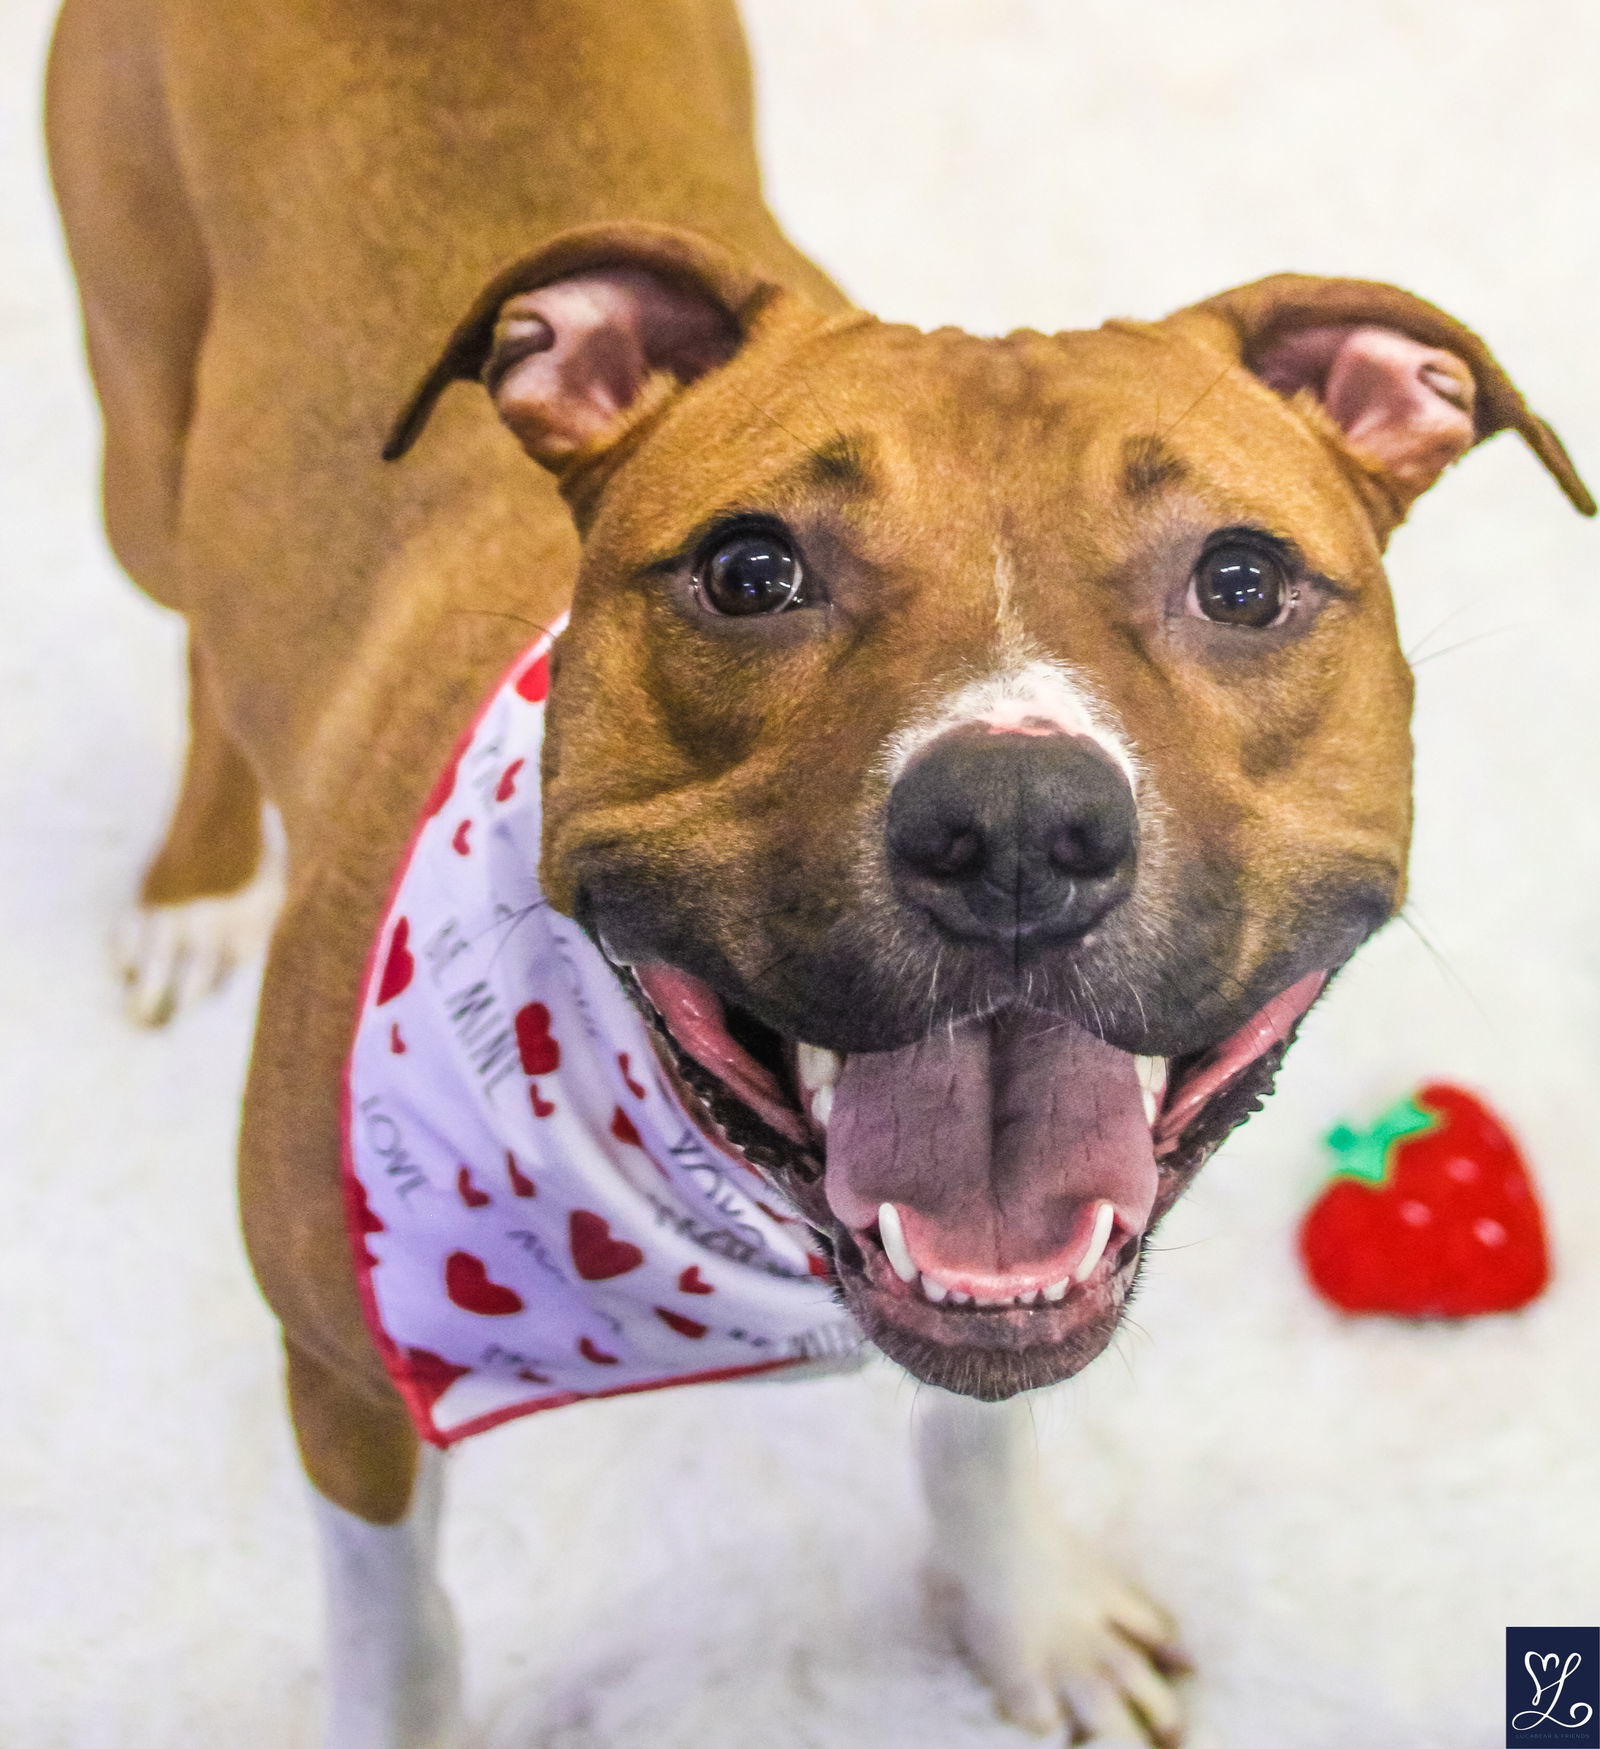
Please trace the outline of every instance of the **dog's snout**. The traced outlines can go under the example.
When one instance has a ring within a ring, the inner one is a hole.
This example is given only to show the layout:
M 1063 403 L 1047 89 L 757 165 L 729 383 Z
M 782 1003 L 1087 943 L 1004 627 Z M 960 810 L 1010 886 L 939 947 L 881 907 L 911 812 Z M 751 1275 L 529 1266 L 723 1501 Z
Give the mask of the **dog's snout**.
M 899 892 L 952 936 L 1021 945 L 1063 944 L 1082 936 L 1131 892 L 1138 837 L 1136 801 L 1123 771 L 1094 742 L 1077 735 L 996 732 L 982 724 L 949 731 L 916 757 L 890 790 L 887 824 L 889 859 Z

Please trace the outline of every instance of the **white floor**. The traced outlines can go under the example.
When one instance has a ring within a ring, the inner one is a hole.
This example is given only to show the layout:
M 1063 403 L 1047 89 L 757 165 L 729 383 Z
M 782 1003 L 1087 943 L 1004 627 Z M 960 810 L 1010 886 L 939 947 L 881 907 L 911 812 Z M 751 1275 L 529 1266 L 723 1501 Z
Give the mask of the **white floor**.
M 1414 920 L 1380 939 L 1309 1026 L 1278 1097 L 1173 1218 L 1119 1349 L 1038 1413 L 1047 1461 L 1068 1507 L 1180 1614 L 1202 1666 L 1198 1709 L 1222 1749 L 1496 1749 L 1504 1625 L 1600 1620 L 1596 1062 L 1600 1058 L 1599 529 L 1576 519 L 1512 439 L 1498 440 L 1442 484 L 1392 549 L 1407 642 L 1423 649 Z M 309 1745 L 317 1691 L 311 1552 L 278 1401 L 273 1342 L 234 1237 L 228 1153 L 251 1004 L 243 987 L 161 1036 L 136 1035 L 118 1019 L 101 943 L 162 814 L 179 736 L 174 630 L 114 575 L 94 524 L 94 425 L 34 134 L 47 0 L 6 0 L 0 12 L 0 578 L 0 1166 L 6 1189 L 0 1293 L 8 1400 L 0 1449 L 0 1739 L 15 1749 Z M 1474 321 L 1595 475 L 1600 475 L 1600 217 L 1595 190 L 1600 13 L 1582 0 L 1467 8 L 1448 0 L 804 0 L 751 0 L 774 196 L 790 227 L 871 306 L 927 324 L 1070 326 L 1162 309 L 1287 266 L 1398 279 Z M 914 1581 L 920 1530 L 902 1438 L 913 1388 L 885 1369 L 864 1380 L 690 1392 L 566 1412 L 488 1435 L 458 1458 L 447 1570 L 468 1622 L 476 1710 L 499 1749 L 997 1749 L 1019 1743 L 924 1625 Z M 1320 1175 L 1316 1135 L 1440 1071 L 1488 1088 L 1526 1138 L 1547 1195 L 1561 1271 L 1548 1300 L 1521 1318 L 1443 1329 L 1339 1325 L 1312 1301 L 1291 1260 L 1291 1224 Z

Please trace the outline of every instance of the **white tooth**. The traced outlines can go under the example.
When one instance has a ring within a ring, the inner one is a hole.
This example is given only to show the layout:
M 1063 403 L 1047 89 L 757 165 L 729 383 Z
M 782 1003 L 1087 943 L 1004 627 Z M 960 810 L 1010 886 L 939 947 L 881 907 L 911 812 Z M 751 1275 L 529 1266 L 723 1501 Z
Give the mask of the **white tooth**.
M 631 967 L 633 962 L 611 944 L 602 933 L 599 938 L 601 950 L 604 955 L 613 965 L 621 967 Z
M 823 1088 L 831 1088 L 836 1084 L 843 1065 L 843 1058 L 836 1052 L 801 1042 L 796 1046 L 796 1071 L 803 1090 L 810 1095 Z
M 948 1289 L 925 1274 L 920 1277 L 920 1284 L 924 1297 L 936 1304 L 944 1302 L 949 1294 Z
M 955 1290 L 949 1290 L 949 1304 L 954 1305 L 964 1305 L 973 1303 L 973 1297 L 969 1294 Z
M 823 1085 L 811 1094 L 810 1107 L 813 1118 L 824 1130 L 828 1126 L 834 1101 L 835 1091 L 832 1085 Z
M 1043 1288 L 1043 1297 L 1046 1302 L 1057 1303 L 1064 1299 L 1072 1284 L 1072 1279 L 1069 1277 Z
M 1111 1234 L 1115 1212 L 1111 1202 L 1102 1200 L 1097 1206 L 1095 1220 L 1088 1248 L 1074 1272 L 1074 1280 L 1079 1283 L 1085 1281 L 1098 1265 L 1104 1254 Z
M 885 1201 L 880 1207 L 878 1215 L 879 1232 L 884 1251 L 896 1275 L 904 1282 L 911 1283 L 918 1279 L 918 1271 L 911 1258 L 899 1213 L 894 1204 Z
M 1040 1300 L 1040 1290 L 1036 1289 L 1023 1294 L 1018 1297 L 1018 1304 L 1025 1306 L 1030 1306 L 1038 1304 Z
M 1165 1059 L 1157 1057 L 1135 1057 L 1134 1061 L 1141 1088 L 1147 1121 L 1153 1124 L 1161 1106 L 1165 1093 L 1169 1067 Z

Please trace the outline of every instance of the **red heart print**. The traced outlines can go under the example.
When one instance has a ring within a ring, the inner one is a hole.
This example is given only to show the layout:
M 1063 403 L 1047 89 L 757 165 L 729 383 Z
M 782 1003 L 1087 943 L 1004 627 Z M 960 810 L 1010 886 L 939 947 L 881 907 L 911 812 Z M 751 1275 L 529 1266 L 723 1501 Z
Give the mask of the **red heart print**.
M 515 793 L 517 777 L 525 765 L 524 758 L 518 758 L 510 763 L 503 772 L 496 786 L 495 799 L 501 803 L 510 800 Z
M 469 841 L 472 822 L 469 818 L 461 821 L 457 827 L 451 841 L 452 847 L 456 854 L 464 857 L 470 854 L 470 845 Z
M 1459 1318 L 1518 1309 L 1537 1297 L 1549 1279 L 1549 1258 L 1541 1213 L 1530 1173 L 1513 1138 L 1493 1113 L 1473 1095 L 1448 1083 L 1431 1083 L 1389 1109 L 1364 1133 L 1342 1125 L 1327 1138 L 1338 1159 L 1334 1176 L 1305 1217 L 1300 1236 L 1301 1256 L 1316 1289 L 1341 1311 L 1418 1318 Z
M 518 1198 L 533 1198 L 537 1193 L 537 1187 L 534 1181 L 520 1170 L 514 1155 L 508 1151 L 505 1156 L 509 1179 L 514 1193 Z
M 610 1127 L 611 1135 L 621 1142 L 642 1148 L 642 1141 L 638 1131 L 629 1117 L 621 1108 L 616 1107 Z
M 357 1180 L 350 1179 L 350 1200 L 356 1229 L 365 1235 L 387 1231 L 386 1225 L 372 1209 L 365 1186 Z
M 469 1208 L 478 1208 L 488 1205 L 491 1201 L 490 1195 L 477 1187 L 474 1182 L 469 1167 L 463 1163 L 458 1170 L 457 1187 L 461 1201 Z
M 382 1006 L 403 992 L 411 983 L 415 970 L 415 960 L 408 947 L 409 921 L 403 915 L 395 924 L 376 999 L 376 1006 Z
M 407 1047 L 402 1037 L 397 1023 L 392 1023 L 390 1037 L 390 1049 L 392 1054 L 406 1054 Z
M 482 1261 L 470 1252 L 456 1251 L 449 1256 L 445 1265 L 445 1282 L 448 1298 L 462 1309 L 484 1316 L 508 1316 L 524 1310 L 524 1301 L 515 1291 L 491 1280 Z
M 617 1061 L 625 1083 L 630 1093 L 636 1098 L 643 1099 L 647 1094 L 647 1088 L 635 1080 L 631 1074 L 629 1052 L 618 1053 Z
M 670 1328 L 686 1338 L 699 1339 L 707 1334 L 708 1326 L 690 1318 L 664 1308 L 656 1307 L 655 1311 L 658 1318 Z
M 587 1337 L 583 1337 L 578 1344 L 578 1351 L 585 1358 L 595 1364 L 608 1366 L 618 1364 L 618 1357 L 600 1349 Z
M 644 1253 L 638 1246 L 614 1236 L 607 1221 L 599 1215 L 586 1210 L 576 1210 L 569 1217 L 569 1240 L 574 1263 L 581 1278 L 587 1281 L 607 1280 L 629 1273 L 644 1262 Z
M 832 1273 L 829 1265 L 826 1260 L 814 1253 L 809 1253 L 807 1257 L 808 1270 L 811 1276 L 823 1279 L 830 1279 Z
M 703 1279 L 697 1265 L 690 1265 L 682 1271 L 678 1279 L 678 1288 L 684 1293 L 700 1295 L 708 1295 L 715 1291 L 714 1286 Z
M 541 703 L 547 698 L 549 687 L 549 659 L 547 651 L 521 671 L 514 684 L 515 692 L 529 703 Z
M 405 1352 L 406 1372 L 427 1408 L 431 1409 L 454 1382 L 472 1371 L 471 1367 L 455 1365 L 432 1352 L 421 1348 L 408 1348 Z
M 551 1018 L 549 1008 L 540 1001 L 524 1005 L 515 1016 L 514 1026 L 524 1073 L 530 1077 L 553 1073 L 559 1068 L 561 1057 L 559 1042 L 550 1035 Z
M 440 812 L 454 791 L 459 764 L 465 752 L 468 738 L 464 737 L 455 748 L 424 804 L 423 819 L 431 819 Z
M 360 1259 L 366 1268 L 376 1268 L 380 1261 L 365 1243 L 366 1236 L 387 1231 L 385 1225 L 371 1208 L 365 1186 L 352 1177 L 348 1180 L 347 1199 L 348 1218 L 359 1241 Z
M 556 1103 L 545 1100 L 541 1095 L 536 1084 L 530 1082 L 529 1089 L 531 1104 L 535 1116 L 542 1119 L 553 1115 L 557 1109 Z

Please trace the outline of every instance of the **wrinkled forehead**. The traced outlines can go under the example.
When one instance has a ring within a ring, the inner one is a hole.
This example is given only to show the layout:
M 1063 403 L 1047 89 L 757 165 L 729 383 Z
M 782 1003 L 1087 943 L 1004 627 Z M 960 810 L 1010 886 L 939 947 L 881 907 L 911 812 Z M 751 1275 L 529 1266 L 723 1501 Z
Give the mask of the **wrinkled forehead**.
M 1367 524 L 1315 433 L 1236 363 L 1153 324 L 1123 323 L 1049 336 L 1029 331 L 990 339 L 950 328 L 929 333 L 859 317 L 776 347 L 753 346 L 677 408 L 667 433 L 672 463 L 624 496 L 640 527 L 689 535 L 696 523 L 728 512 L 826 509 L 902 544 L 936 528 L 948 539 L 963 527 L 978 537 L 1072 539 L 1089 559 L 1097 548 L 1111 559 L 1144 522 L 1172 504 L 1213 523 L 1260 523 L 1294 537 L 1319 561 L 1337 564 L 1343 552 L 1370 548 Z

